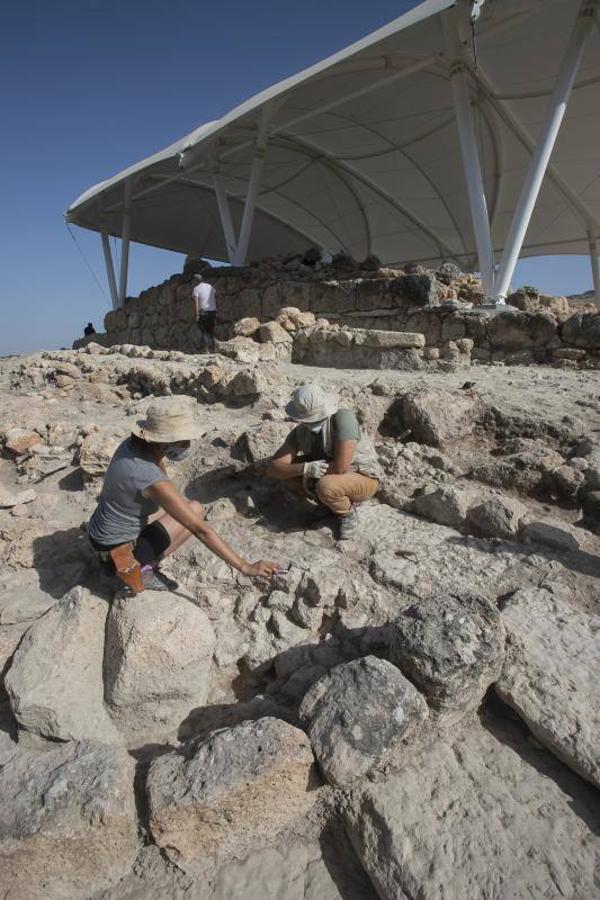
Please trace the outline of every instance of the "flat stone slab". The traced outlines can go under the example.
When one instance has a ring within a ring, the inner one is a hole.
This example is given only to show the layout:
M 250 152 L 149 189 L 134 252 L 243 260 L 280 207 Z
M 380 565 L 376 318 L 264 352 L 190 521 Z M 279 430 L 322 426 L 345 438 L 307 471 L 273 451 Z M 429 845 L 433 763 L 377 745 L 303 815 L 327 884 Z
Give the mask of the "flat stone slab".
M 594 799 L 586 795 L 577 779 L 543 751 L 535 751 L 518 729 L 491 732 L 477 724 L 453 742 L 440 741 L 411 760 L 401 771 L 377 783 L 364 782 L 344 800 L 343 814 L 351 840 L 381 899 L 400 900 L 419 897 L 423 900 L 566 900 L 582 900 L 598 896 L 598 863 L 600 858 L 599 815 Z
M 309 741 L 304 732 L 278 719 L 265 717 L 254 721 L 246 721 L 232 728 L 223 728 L 198 741 L 185 744 L 181 751 L 164 755 L 151 763 L 147 783 L 151 831 L 156 842 L 179 866 L 200 857 L 226 854 L 265 845 L 266 839 L 308 812 L 316 798 L 313 756 Z
M 494 687 L 501 699 L 516 710 L 539 740 L 572 769 L 600 788 L 600 616 L 578 610 L 559 592 L 533 588 L 516 591 L 501 612 L 507 633 L 507 653 L 501 676 Z
M 314 752 L 324 776 L 333 786 L 346 786 L 361 778 L 404 738 L 408 737 L 428 715 L 428 707 L 422 696 L 393 664 L 372 656 L 368 656 L 336 667 L 316 683 L 306 695 L 300 707 L 300 718 L 306 723 Z
M 401 332 L 369 329 L 353 331 L 356 343 L 372 347 L 406 349 L 422 349 L 425 345 L 425 336 L 420 333 Z
M 18 752 L 0 770 L 0 895 L 5 900 L 79 900 L 108 887 L 125 874 L 134 862 L 138 848 L 137 825 L 133 788 L 135 761 L 123 750 L 89 742 L 69 742 L 42 754 Z
M 456 596 L 449 594 L 439 594 L 405 608 L 390 627 L 390 658 L 426 696 L 431 706 L 443 712 L 461 712 L 478 707 L 488 687 L 499 677 L 503 662 L 505 635 L 500 615 L 495 607 L 484 598 L 472 595 Z

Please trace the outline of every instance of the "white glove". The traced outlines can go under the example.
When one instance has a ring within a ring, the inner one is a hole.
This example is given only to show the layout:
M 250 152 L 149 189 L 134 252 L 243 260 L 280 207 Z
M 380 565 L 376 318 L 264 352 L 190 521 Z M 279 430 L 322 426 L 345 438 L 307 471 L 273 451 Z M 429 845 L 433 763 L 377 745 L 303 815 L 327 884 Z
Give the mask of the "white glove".
M 318 480 L 326 474 L 329 464 L 327 460 L 316 460 L 318 461 L 307 462 L 304 464 L 303 477 L 306 478 Z

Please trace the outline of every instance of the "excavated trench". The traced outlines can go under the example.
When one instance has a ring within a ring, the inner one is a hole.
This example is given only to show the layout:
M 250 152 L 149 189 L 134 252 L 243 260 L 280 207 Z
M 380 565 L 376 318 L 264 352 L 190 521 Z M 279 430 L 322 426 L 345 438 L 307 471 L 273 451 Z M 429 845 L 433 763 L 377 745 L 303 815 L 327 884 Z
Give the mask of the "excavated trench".
M 401 856 L 412 832 L 423 834 L 425 859 L 443 873 L 442 842 L 479 840 L 466 824 L 489 805 L 491 819 L 507 822 L 507 849 L 490 842 L 501 872 L 514 839 L 540 860 L 546 851 L 529 833 L 534 820 L 544 836 L 552 821 L 565 830 L 558 853 L 582 896 L 593 896 L 593 839 L 600 829 L 587 747 L 572 746 L 563 732 L 553 736 L 561 762 L 551 752 L 550 739 L 533 738 L 536 717 L 508 684 L 496 692 L 502 660 L 493 649 L 509 631 L 506 659 L 525 682 L 537 683 L 557 721 L 569 715 L 538 672 L 516 654 L 518 615 L 535 605 L 527 634 L 569 618 L 585 634 L 587 616 L 597 615 L 598 540 L 595 521 L 580 512 L 595 483 L 597 419 L 565 415 L 556 403 L 551 415 L 521 395 L 527 380 L 512 372 L 516 387 L 496 371 L 497 385 L 478 370 L 475 385 L 464 386 L 464 378 L 400 375 L 386 382 L 372 373 L 312 372 L 358 412 L 363 427 L 373 434 L 386 476 L 379 498 L 363 507 L 360 535 L 346 546 L 335 539 L 334 524 L 265 479 L 263 463 L 290 429 L 279 411 L 292 386 L 307 377 L 307 370 L 291 366 L 244 367 L 172 361 L 114 359 L 101 388 L 114 392 L 104 404 L 83 400 L 46 407 L 32 393 L 40 372 L 25 375 L 29 404 L 6 402 L 5 417 L 26 427 L 53 418 L 53 436 L 64 430 L 66 467 L 25 483 L 35 469 L 16 458 L 0 474 L 15 492 L 33 483 L 41 499 L 31 517 L 0 513 L 6 565 L 5 594 L 33 595 L 32 564 L 50 599 L 47 607 L 24 622 L 21 637 L 2 661 L 3 685 L 17 714 L 21 748 L 35 755 L 59 752 L 76 740 L 106 742 L 135 762 L 134 864 L 115 865 L 112 887 L 90 890 L 88 900 L 178 900 L 186 895 L 227 900 L 263 896 L 283 873 L 302 888 L 281 887 L 281 898 L 364 900 L 395 896 L 383 879 L 389 863 L 404 894 L 432 891 L 426 864 Z M 204 504 L 209 522 L 245 557 L 278 560 L 285 571 L 267 586 L 236 575 L 198 543 L 189 542 L 167 566 L 180 583 L 179 592 L 125 604 L 113 601 L 91 555 L 72 549 L 79 524 L 93 509 L 108 438 L 123 433 L 123 406 L 131 417 L 143 412 L 150 396 L 189 392 L 199 401 L 206 432 L 192 459 L 173 468 L 173 476 L 185 495 Z M 227 854 L 217 862 L 187 857 L 190 797 L 200 818 L 225 829 Z M 466 651 L 477 659 L 476 685 L 454 693 L 434 675 L 443 633 L 462 667 Z M 397 705 L 399 689 L 420 696 L 424 719 L 383 752 L 381 742 L 389 739 L 391 700 L 382 701 L 381 685 Z M 372 754 L 368 775 L 343 785 L 326 784 L 333 753 L 336 773 Z M 552 375 L 574 401 L 594 396 L 571 371 Z M 254 843 L 243 818 L 257 802 L 263 804 L 266 832 Z M 540 897 L 548 884 L 545 874 L 524 865 L 512 885 L 531 884 Z M 298 789 L 308 780 L 306 754 L 315 752 L 325 784 L 313 792 Z M 328 747 L 317 716 L 329 716 L 344 752 Z M 575 733 L 586 734 L 595 712 L 578 701 Z M 305 704 L 323 682 L 337 713 L 313 699 L 314 721 Z M 538 636 L 561 651 L 566 639 L 558 627 Z M 0 607 L 0 641 L 15 627 L 5 604 Z M 442 616 L 455 602 L 466 611 L 460 628 Z M 412 642 L 403 657 L 398 649 L 399 621 Z M 284 723 L 289 732 L 257 731 L 267 719 Z M 41 389 L 52 400 L 67 400 L 45 377 Z M 82 732 L 74 733 L 72 706 L 81 700 Z M 207 753 L 212 748 L 198 780 L 192 775 L 198 753 Z M 423 820 L 406 832 L 398 809 Z M 254 767 L 261 756 L 281 762 L 283 769 Z M 85 589 L 62 600 L 74 580 Z M 583 678 L 573 655 L 568 676 Z M 344 729 L 362 729 L 354 743 Z M 299 813 L 283 823 L 281 810 Z

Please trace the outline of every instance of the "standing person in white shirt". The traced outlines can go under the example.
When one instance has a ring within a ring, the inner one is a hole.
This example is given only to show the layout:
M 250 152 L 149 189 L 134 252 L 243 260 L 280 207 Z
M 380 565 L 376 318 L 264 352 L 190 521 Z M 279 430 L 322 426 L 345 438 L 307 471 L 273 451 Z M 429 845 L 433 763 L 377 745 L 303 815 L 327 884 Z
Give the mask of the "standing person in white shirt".
M 216 320 L 216 303 L 215 288 L 210 284 L 204 281 L 201 273 L 195 274 L 196 284 L 193 289 L 192 294 L 195 306 L 196 317 L 201 337 L 201 350 L 206 351 L 215 351 L 215 342 L 214 335 Z

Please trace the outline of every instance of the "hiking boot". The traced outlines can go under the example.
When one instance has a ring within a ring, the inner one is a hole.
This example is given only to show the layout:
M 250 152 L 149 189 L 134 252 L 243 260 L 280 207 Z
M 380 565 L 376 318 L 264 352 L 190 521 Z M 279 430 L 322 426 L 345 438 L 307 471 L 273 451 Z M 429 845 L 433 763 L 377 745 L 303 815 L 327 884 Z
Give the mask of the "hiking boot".
M 339 540 L 351 540 L 357 535 L 359 528 L 359 521 L 358 510 L 354 506 L 350 513 L 345 516 L 338 516 L 339 528 Z
M 159 569 L 148 566 L 142 568 L 142 578 L 145 590 L 162 591 L 175 591 L 179 586 L 177 582 L 170 578 Z

